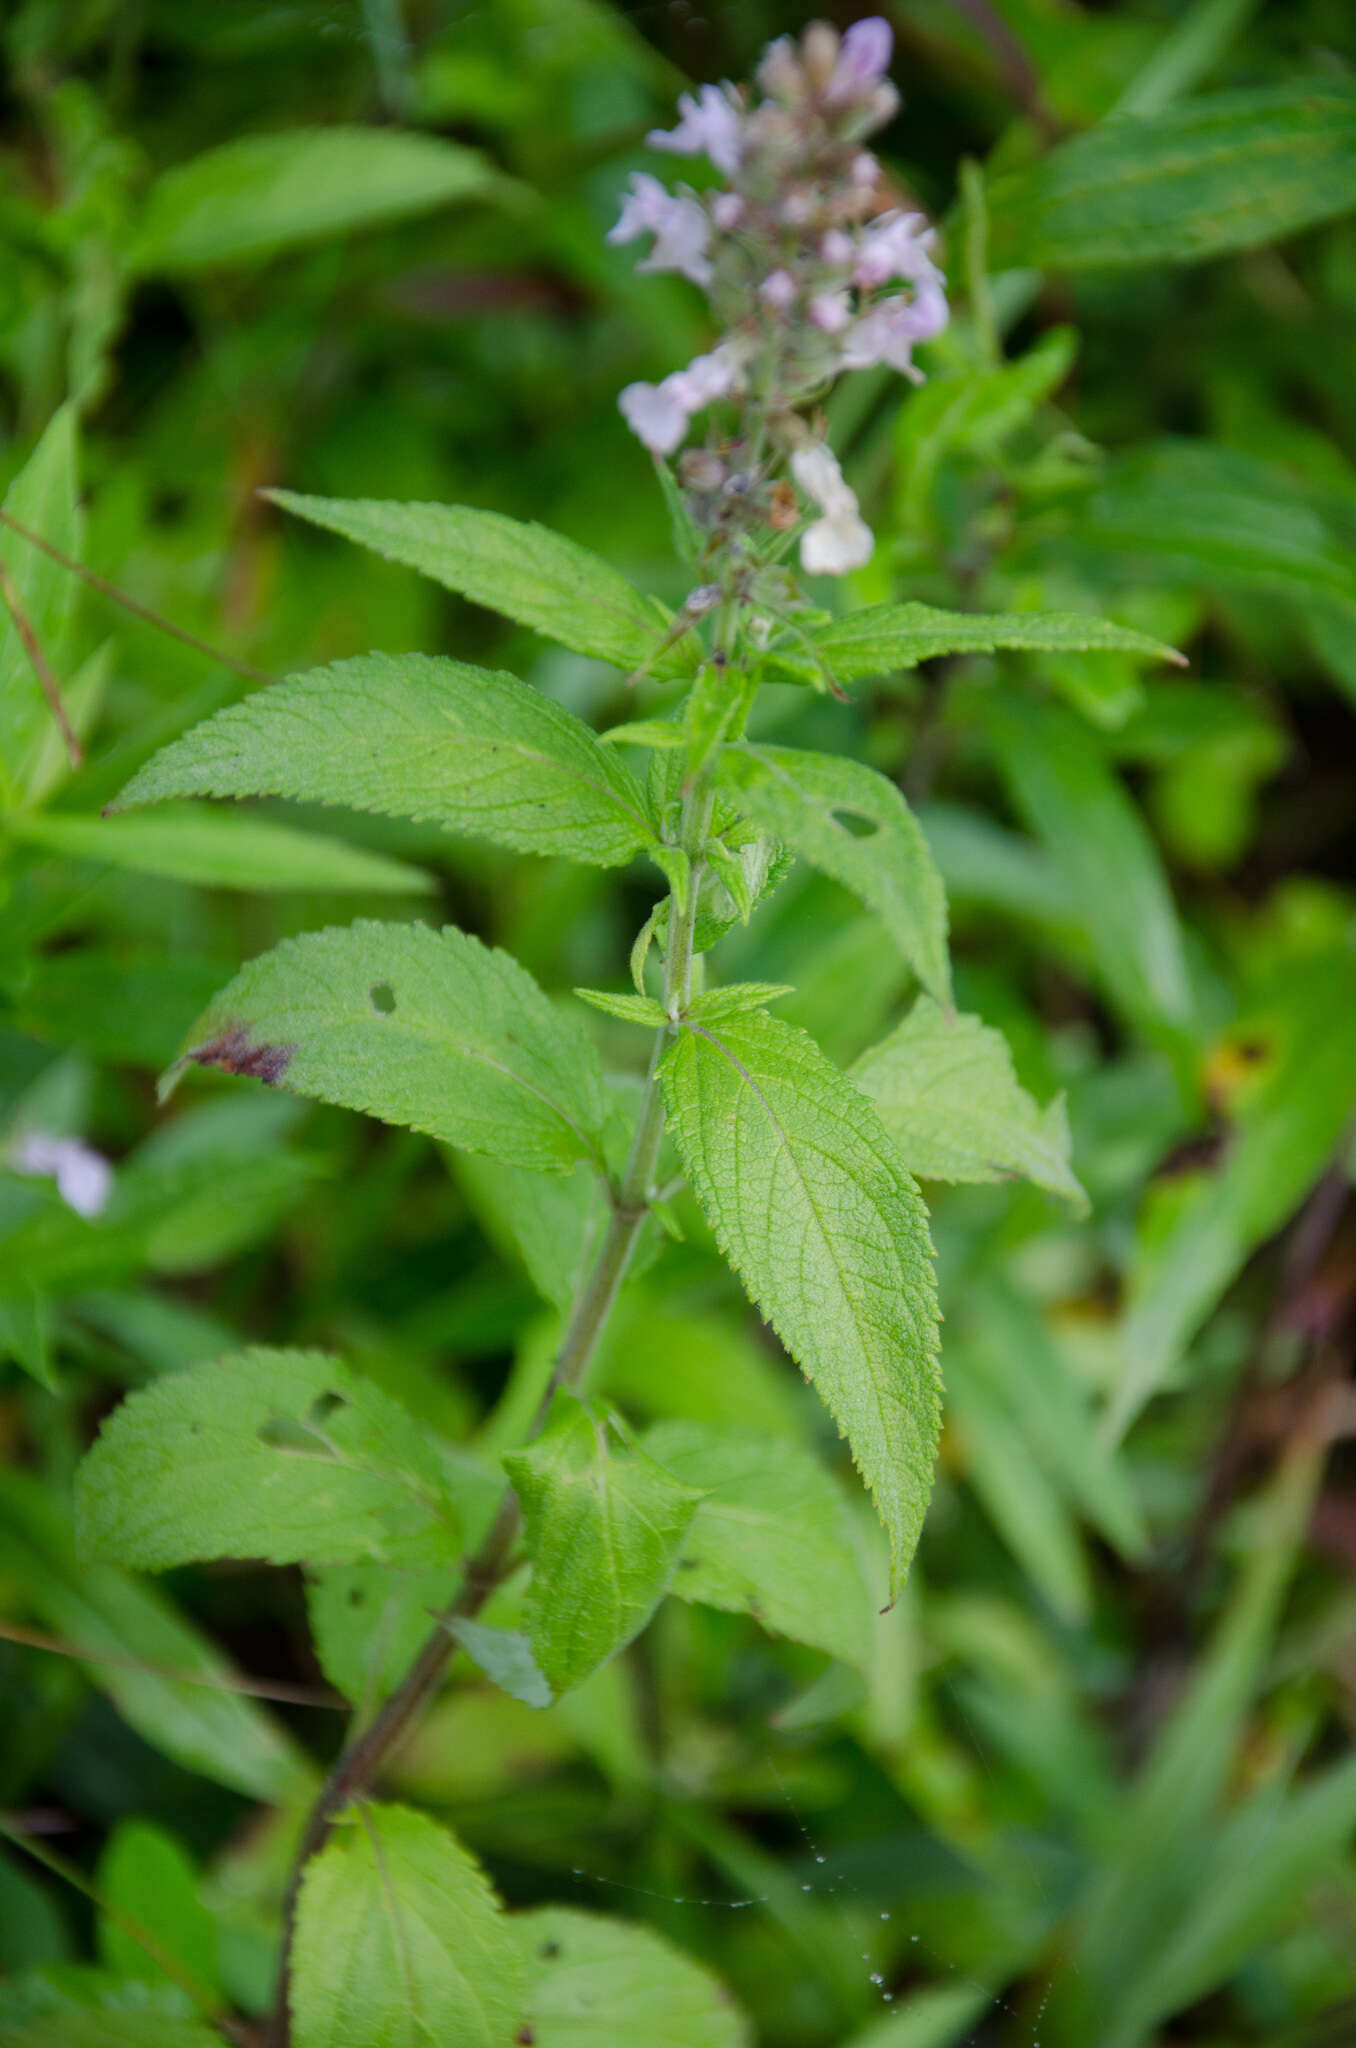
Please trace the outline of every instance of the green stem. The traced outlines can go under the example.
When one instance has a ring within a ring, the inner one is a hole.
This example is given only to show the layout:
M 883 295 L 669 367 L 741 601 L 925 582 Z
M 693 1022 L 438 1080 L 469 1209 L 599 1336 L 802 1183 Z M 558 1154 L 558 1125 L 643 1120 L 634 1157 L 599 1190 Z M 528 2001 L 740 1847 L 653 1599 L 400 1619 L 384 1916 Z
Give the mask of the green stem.
M 282 1945 L 276 2001 L 268 2033 L 269 2048 L 287 2048 L 290 2040 L 289 1990 L 296 1911 L 303 1873 L 312 1856 L 323 1846 L 334 1818 L 368 1788 L 441 1685 L 458 1646 L 449 1624 L 476 1616 L 505 1575 L 520 1529 L 520 1510 L 511 1489 L 504 1496 L 491 1529 L 468 1564 L 459 1596 L 441 1616 L 407 1673 L 365 1730 L 346 1747 L 320 1790 L 303 1829 L 284 1904 Z M 559 1387 L 584 1385 L 650 1209 L 664 1126 L 664 1108 L 658 1069 L 676 1027 L 668 1023 L 656 1032 L 642 1105 L 624 1174 L 614 1197 L 610 1223 L 593 1270 L 575 1302 L 552 1374 L 527 1435 L 537 1435 Z M 684 905 L 671 894 L 665 957 L 665 1007 L 671 1017 L 679 1016 L 691 998 L 698 893 L 702 874 L 702 852 L 710 827 L 715 795 L 708 779 L 699 780 L 684 800 L 681 842 L 690 859 L 691 875 Z

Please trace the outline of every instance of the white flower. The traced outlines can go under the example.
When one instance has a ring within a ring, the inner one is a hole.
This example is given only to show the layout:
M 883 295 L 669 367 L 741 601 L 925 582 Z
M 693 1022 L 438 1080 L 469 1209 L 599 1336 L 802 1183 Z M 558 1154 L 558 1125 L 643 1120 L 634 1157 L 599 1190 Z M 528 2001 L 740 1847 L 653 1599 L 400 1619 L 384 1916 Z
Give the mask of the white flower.
M 868 225 L 860 238 L 854 282 L 864 289 L 873 289 L 892 279 L 916 281 L 928 273 L 940 278 L 930 253 L 936 242 L 935 232 L 927 226 L 925 216 L 894 211 L 882 215 Z
M 697 356 L 683 369 L 672 373 L 658 385 L 640 382 L 629 385 L 619 395 L 619 407 L 633 432 L 651 452 L 664 455 L 672 453 L 685 437 L 691 415 L 734 390 L 742 372 L 742 353 L 737 347 L 727 342 L 708 353 Z
M 764 281 L 760 288 L 760 297 L 775 309 L 784 310 L 793 303 L 797 293 L 796 281 L 784 267 L 773 271 Z
M 655 237 L 651 253 L 637 267 L 641 272 L 678 271 L 700 285 L 710 284 L 714 271 L 706 252 L 710 229 L 709 217 L 696 198 L 672 194 L 658 180 L 646 173 L 636 173 L 618 220 L 605 239 L 612 244 L 624 244 L 647 232 Z
M 742 365 L 741 351 L 733 344 L 727 342 L 708 353 L 697 356 L 683 369 L 667 377 L 660 389 L 669 392 L 690 414 L 729 394 L 738 383 Z
M 59 1194 L 69 1207 L 85 1218 L 97 1216 L 106 1206 L 112 1192 L 113 1172 L 109 1162 L 98 1152 L 76 1139 L 55 1137 L 41 1132 L 31 1132 L 18 1142 L 12 1153 L 12 1164 L 17 1172 L 56 1179 Z
M 702 85 L 696 98 L 689 94 L 680 95 L 677 105 L 682 119 L 673 131 L 653 130 L 645 137 L 650 147 L 684 155 L 705 154 L 714 166 L 728 176 L 737 170 L 742 156 L 742 115 L 737 105 L 718 85 Z
M 711 216 L 717 228 L 727 232 L 738 226 L 745 212 L 745 201 L 739 194 L 732 192 L 723 192 L 715 195 L 711 202 Z
M 889 68 L 893 50 L 893 29 L 884 18 L 877 16 L 861 19 L 848 28 L 843 37 L 840 52 L 826 92 L 826 97 L 832 104 L 851 100 L 869 93 L 884 77 Z
M 857 498 L 844 479 L 837 460 L 828 446 L 820 441 L 794 451 L 790 465 L 796 481 L 824 514 L 810 525 L 801 537 L 800 559 L 807 573 L 841 575 L 868 562 L 874 549 L 874 537 L 860 516 Z
M 667 387 L 671 379 L 659 386 L 644 382 L 631 383 L 620 392 L 618 402 L 621 411 L 633 433 L 652 453 L 666 455 L 673 452 L 685 437 L 690 414 Z
M 821 239 L 819 247 L 820 256 L 825 263 L 837 268 L 843 268 L 852 263 L 855 255 L 855 245 L 851 237 L 843 230 L 835 227 L 828 230 Z
M 862 369 L 884 364 L 918 382 L 922 379 L 912 362 L 913 345 L 932 338 L 947 325 L 948 307 L 939 281 L 924 279 L 917 285 L 913 299 L 897 296 L 882 301 L 861 318 L 846 336 L 840 361 L 842 369 Z

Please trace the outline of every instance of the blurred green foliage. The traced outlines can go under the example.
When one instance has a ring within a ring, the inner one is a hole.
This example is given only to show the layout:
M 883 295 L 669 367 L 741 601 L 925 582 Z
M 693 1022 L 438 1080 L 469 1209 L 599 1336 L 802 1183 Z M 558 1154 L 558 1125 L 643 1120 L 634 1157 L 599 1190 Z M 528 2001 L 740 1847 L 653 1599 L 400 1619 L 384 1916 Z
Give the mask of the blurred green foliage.
M 450 1821 L 513 1906 L 576 1906 L 642 1922 L 720 1974 L 768 2044 L 946 2048 L 948 2043 L 1323 2048 L 1356 2038 L 1355 1219 L 1349 1197 L 1356 1081 L 1356 32 L 1346 0 L 896 0 L 902 112 L 883 148 L 898 184 L 941 221 L 957 315 L 915 393 L 872 373 L 843 388 L 834 425 L 880 539 L 854 600 L 1096 613 L 1186 650 L 1180 673 L 1123 654 L 974 653 L 855 686 L 848 705 L 767 689 L 765 735 L 869 759 L 916 803 L 950 889 L 958 1000 L 1007 1033 L 1019 1078 L 1042 1103 L 1064 1091 L 1089 1215 L 1025 1185 L 935 1189 L 948 1426 L 918 1566 L 862 1667 L 761 1632 L 749 1617 L 668 1601 L 644 1642 L 546 1713 L 491 1690 L 469 1662 L 397 1761 L 397 1795 Z M 603 242 L 622 184 L 685 77 L 745 76 L 762 42 L 811 12 L 767 0 L 612 9 L 600 0 L 13 1 L 5 14 L 0 376 L 8 512 L 210 650 L 166 638 L 6 530 L 0 550 L 86 749 L 73 772 L 17 634 L 0 644 L 0 1146 L 34 1131 L 85 1138 L 115 1161 L 114 1201 L 88 1223 L 41 1177 L 0 1171 L 0 1603 L 0 1774 L 12 1827 L 78 1866 L 100 1908 L 13 1848 L 0 1865 L 0 2039 L 195 2041 L 185 1995 L 125 1932 L 130 1915 L 213 2001 L 263 2011 L 294 1819 L 340 1735 L 320 1671 L 356 1700 L 373 1681 L 343 1623 L 380 1591 L 361 1564 L 320 1575 L 187 1566 L 151 1584 L 76 1560 L 68 1510 L 72 1468 L 116 1395 L 251 1342 L 329 1347 L 433 1426 L 485 1451 L 512 1443 L 555 1333 L 561 1235 L 544 1216 L 539 1258 L 514 1249 L 512 1180 L 417 1137 L 223 1080 L 156 1109 L 153 1076 L 243 959 L 341 917 L 425 910 L 511 949 L 549 989 L 610 985 L 650 902 L 642 880 L 451 843 L 433 829 L 270 804 L 97 824 L 99 811 L 158 746 L 265 676 L 379 648 L 490 660 L 601 725 L 663 698 L 272 508 L 261 489 L 468 503 L 547 522 L 672 603 L 684 593 L 650 467 L 615 413 L 618 386 L 672 369 L 707 339 L 682 281 L 640 278 Z M 715 1419 L 840 1457 L 840 1446 L 680 1203 L 684 1240 L 633 1281 L 608 1344 L 607 1387 L 643 1423 Z M 781 1011 L 849 1062 L 899 1020 L 909 977 L 847 892 L 804 870 L 727 945 L 732 976 L 797 985 Z M 668 1950 L 646 1971 L 602 1948 L 603 1978 L 643 1988 L 596 2039 L 648 2041 L 644 1986 L 695 2042 L 737 2039 L 737 2020 Z M 596 1017 L 605 1057 L 625 1069 L 632 1037 Z M 220 1688 L 237 1672 L 273 1682 L 278 1700 Z M 407 1633 L 440 1594 L 417 1586 Z

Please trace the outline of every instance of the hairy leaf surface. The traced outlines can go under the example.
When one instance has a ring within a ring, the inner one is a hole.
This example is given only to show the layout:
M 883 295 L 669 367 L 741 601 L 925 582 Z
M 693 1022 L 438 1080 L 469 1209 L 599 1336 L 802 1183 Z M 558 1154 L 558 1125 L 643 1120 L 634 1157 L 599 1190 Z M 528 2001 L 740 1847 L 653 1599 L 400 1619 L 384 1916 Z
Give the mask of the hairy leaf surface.
M 77 1542 L 85 1554 L 152 1570 L 196 1559 L 238 1557 L 334 1564 L 371 1560 L 405 1564 L 440 1563 L 460 1553 L 460 1526 L 446 1468 L 419 1423 L 390 1397 L 322 1353 L 258 1348 L 168 1377 L 128 1397 L 106 1423 L 80 1470 L 76 1503 Z
M 363 922 L 290 939 L 246 966 L 197 1023 L 171 1076 L 190 1063 L 222 1068 L 422 1131 L 467 1150 L 489 1152 L 513 1165 L 565 1172 L 578 1158 L 596 1158 L 605 1109 L 598 1057 L 580 1022 L 557 1011 L 516 960 L 455 929 Z
M 520 1944 L 479 1866 L 450 1832 L 406 1807 L 362 1803 L 342 1816 L 327 1846 L 306 1866 L 297 1913 L 292 2008 L 295 2048 L 430 2048 L 433 2043 L 456 2043 L 458 2048 L 507 2048 L 519 2016 L 523 1970 Z
M 814 1382 L 848 1441 L 891 1539 L 893 1591 L 903 1583 L 929 1497 L 939 1421 L 936 1295 L 925 1209 L 874 1109 L 801 1031 L 755 1012 L 713 1028 L 688 1027 L 666 1056 L 661 1073 L 674 1136 L 701 1206 L 722 1250 L 793 1357 Z
M 377 500 L 335 500 L 279 491 L 270 494 L 284 509 L 433 578 L 446 587 L 569 648 L 629 670 L 649 662 L 656 677 L 691 672 L 679 648 L 654 659 L 669 624 L 669 615 L 593 552 L 543 526 L 473 507 Z
M 852 1541 L 843 1496 L 811 1452 L 787 1437 L 768 1439 L 681 1420 L 658 1424 L 644 1436 L 644 1449 L 660 1464 L 703 1495 L 686 1538 L 671 1591 L 683 1599 L 752 1616 L 773 1631 L 860 1666 L 871 1656 L 871 1599 Z
M 619 1446 L 598 1413 L 569 1395 L 561 1399 L 550 1427 L 525 1450 L 506 1455 L 503 1462 L 521 1501 L 533 1571 L 527 1606 L 527 1632 L 538 1667 L 558 1693 L 577 1685 L 642 1629 L 672 1580 L 682 1542 L 701 1495 L 642 1452 Z
M 1018 1082 L 1006 1039 L 972 1015 L 949 1018 L 931 998 L 921 995 L 907 1017 L 885 1040 L 862 1055 L 851 1070 L 851 1079 L 874 1102 L 911 1175 L 952 1182 L 991 1181 L 1019 1175 L 1083 1208 L 1087 1202 L 1071 1168 L 1068 1126 L 1061 1097 L 1042 1110 Z
M 526 1964 L 525 2024 L 518 2037 L 540 2048 L 617 2048 L 633 2042 L 649 2048 L 746 2048 L 751 2038 L 747 2022 L 717 1978 L 646 1926 L 559 1907 L 545 1907 L 514 1917 Z
M 816 651 L 841 683 L 910 668 L 923 661 L 957 653 L 984 653 L 1006 650 L 1045 652 L 1122 652 L 1160 661 L 1181 661 L 1175 651 L 1147 635 L 1094 615 L 1051 612 L 989 615 L 942 611 L 919 602 L 874 605 L 850 612 L 811 636 Z
M 155 756 L 124 789 L 113 809 L 184 796 L 238 797 L 275 795 L 422 821 L 496 840 L 520 850 L 603 865 L 622 863 L 657 838 L 641 792 L 616 750 L 601 746 L 583 721 L 509 674 L 429 656 L 370 654 L 287 679 L 221 711 Z
M 950 998 L 946 902 L 942 881 L 918 822 L 895 786 L 875 771 L 849 758 L 778 747 L 753 747 L 726 754 L 721 762 L 727 788 L 751 819 L 858 896 L 879 915 L 925 988 L 944 1003 Z

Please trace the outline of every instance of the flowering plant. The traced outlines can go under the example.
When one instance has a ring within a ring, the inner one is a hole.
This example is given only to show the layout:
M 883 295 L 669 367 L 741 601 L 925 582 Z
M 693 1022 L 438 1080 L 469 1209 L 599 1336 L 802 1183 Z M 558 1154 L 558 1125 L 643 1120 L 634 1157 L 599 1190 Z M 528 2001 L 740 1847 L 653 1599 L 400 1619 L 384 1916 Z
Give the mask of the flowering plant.
M 525 853 L 620 869 L 642 858 L 657 896 L 631 951 L 631 982 L 553 1000 L 516 959 L 451 926 L 365 920 L 291 938 L 251 962 L 207 1005 L 163 1085 L 210 1068 L 426 1133 L 471 1160 L 559 1327 L 549 1359 L 527 1362 L 476 1439 L 453 1442 L 337 1357 L 266 1346 L 177 1372 L 131 1395 L 107 1421 L 80 1474 L 77 1524 L 86 1557 L 149 1570 L 239 1555 L 305 1566 L 317 1655 L 356 1711 L 352 1734 L 317 1792 L 305 1765 L 284 1776 L 306 1811 L 283 1911 L 273 2048 L 367 2048 L 378 2040 L 528 2041 L 561 1992 L 548 1967 L 561 1942 L 506 1922 L 469 1852 L 429 1816 L 374 1798 L 375 1785 L 460 1658 L 536 1709 L 588 1682 L 642 1633 L 665 1596 L 746 1613 L 850 1668 L 870 1662 L 872 1614 L 903 1586 L 928 1500 L 939 1425 L 938 1317 L 927 1217 L 914 1175 L 980 1181 L 1016 1174 L 1077 1203 L 1060 1106 L 1042 1110 L 1019 1085 L 999 1034 L 954 1011 L 943 884 L 927 840 L 895 782 L 850 757 L 775 745 L 757 722 L 763 682 L 843 685 L 956 650 L 1010 646 L 1164 654 L 1157 642 L 1084 616 L 980 616 L 891 601 L 839 616 L 809 610 L 781 559 L 796 536 L 805 572 L 842 576 L 870 557 L 872 537 L 815 409 L 837 376 L 880 364 L 914 379 L 913 354 L 948 318 L 932 230 L 886 200 L 883 170 L 864 144 L 894 112 L 888 26 L 876 18 L 771 44 L 757 74 L 763 97 L 706 85 L 654 147 L 709 162 L 726 182 L 702 196 L 638 174 L 612 239 L 652 238 L 641 268 L 676 270 L 708 296 L 720 337 L 683 370 L 622 392 L 623 414 L 657 459 L 695 587 L 675 616 L 574 541 L 482 509 L 273 495 L 290 513 L 411 565 L 581 655 L 654 682 L 656 714 L 599 732 L 515 676 L 440 657 L 371 654 L 291 677 L 215 714 L 141 767 L 113 806 L 270 795 L 419 821 Z M 669 1238 L 705 1231 L 845 1436 L 884 1533 L 877 1548 L 859 1543 L 837 1478 L 803 1443 L 685 1418 L 639 1430 L 603 1376 L 612 1313 L 640 1276 L 662 1289 Z M 847 1072 L 772 1010 L 785 986 L 719 979 L 719 943 L 778 888 L 797 857 L 858 896 L 918 984 L 907 1016 Z M 605 1065 L 589 1012 L 645 1034 L 625 1072 Z M 62 1172 L 62 1157 L 37 1150 L 31 1170 Z

